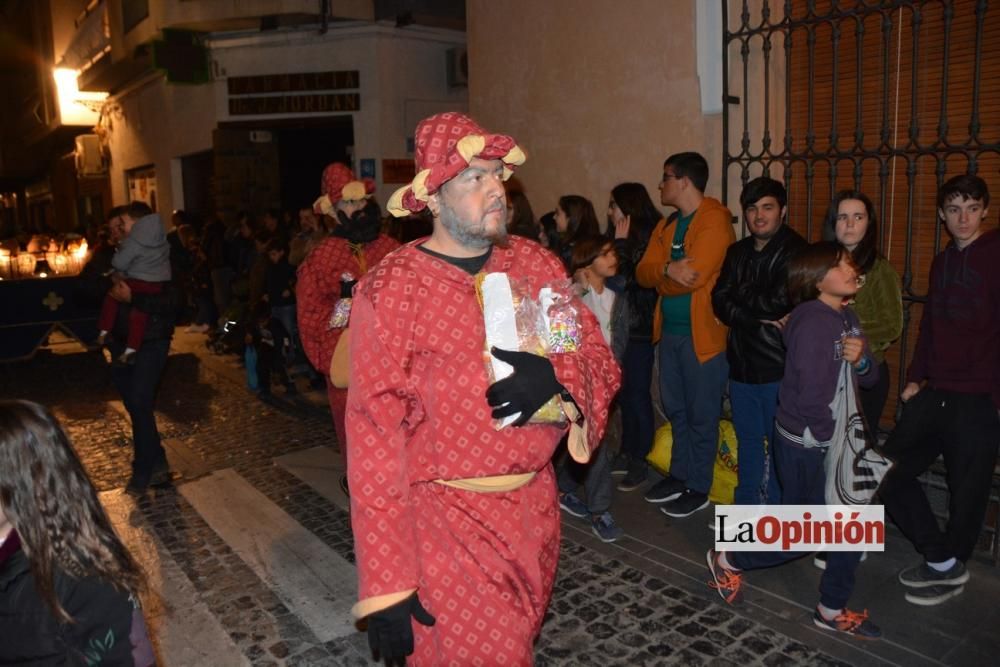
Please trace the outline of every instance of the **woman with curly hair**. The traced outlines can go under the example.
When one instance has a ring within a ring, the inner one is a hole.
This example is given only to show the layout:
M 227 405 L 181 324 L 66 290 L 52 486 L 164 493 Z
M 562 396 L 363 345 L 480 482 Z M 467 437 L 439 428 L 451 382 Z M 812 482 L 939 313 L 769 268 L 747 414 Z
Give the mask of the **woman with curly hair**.
M 137 565 L 114 532 L 93 487 L 58 421 L 43 406 L 25 401 L 1 401 L 0 406 L 0 638 L 0 664 L 132 665 L 146 667 L 155 663 L 136 597 L 143 580 Z

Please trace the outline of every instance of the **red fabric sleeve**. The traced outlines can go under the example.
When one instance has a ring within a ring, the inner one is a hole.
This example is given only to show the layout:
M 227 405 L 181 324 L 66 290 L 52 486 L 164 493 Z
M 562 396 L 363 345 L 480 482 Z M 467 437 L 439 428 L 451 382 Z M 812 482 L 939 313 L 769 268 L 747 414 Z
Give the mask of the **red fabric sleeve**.
M 300 337 L 304 350 L 310 362 L 318 372 L 328 375 L 332 355 L 343 329 L 328 329 L 329 318 L 340 295 L 340 275 L 346 268 L 346 262 L 351 260 L 348 253 L 343 252 L 344 246 L 330 239 L 317 246 L 299 268 L 297 290 L 297 314 Z
M 351 518 L 359 580 L 359 600 L 417 588 L 417 545 L 410 514 L 407 443 L 420 420 L 419 399 L 409 385 L 407 373 L 399 363 L 408 353 L 398 345 L 407 338 L 393 331 L 380 320 L 368 295 L 355 292 L 351 327 L 372 334 L 351 337 L 351 379 L 348 391 L 346 423 L 348 476 L 351 493 Z

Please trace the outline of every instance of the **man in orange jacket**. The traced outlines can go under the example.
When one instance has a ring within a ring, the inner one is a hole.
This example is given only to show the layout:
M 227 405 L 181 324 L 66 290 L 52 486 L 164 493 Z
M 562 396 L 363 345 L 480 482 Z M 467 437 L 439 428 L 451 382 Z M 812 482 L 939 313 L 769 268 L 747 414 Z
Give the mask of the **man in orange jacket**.
M 659 186 L 662 204 L 676 208 L 676 212 L 655 228 L 646 251 L 636 270 L 637 281 L 643 286 L 657 289 L 660 297 L 654 317 L 653 341 L 658 344 L 660 394 L 664 410 L 671 424 L 673 440 L 670 474 L 644 494 L 647 502 L 664 504 L 660 511 L 671 517 L 685 517 L 707 507 L 717 443 L 722 398 L 728 374 L 726 351 L 727 328 L 714 316 L 711 294 L 721 269 L 727 248 L 735 239 L 730 211 L 715 199 L 703 196 L 709 173 L 706 159 L 697 152 L 672 154 L 664 163 L 662 180 Z

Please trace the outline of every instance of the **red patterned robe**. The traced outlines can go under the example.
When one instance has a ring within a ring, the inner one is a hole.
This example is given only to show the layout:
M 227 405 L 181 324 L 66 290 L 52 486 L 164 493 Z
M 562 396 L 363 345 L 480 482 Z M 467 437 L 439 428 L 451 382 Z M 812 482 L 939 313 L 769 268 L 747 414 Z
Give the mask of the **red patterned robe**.
M 332 355 L 344 328 L 329 328 L 328 324 L 335 305 L 341 295 L 341 275 L 347 272 L 358 278 L 398 247 L 399 243 L 390 237 L 381 234 L 375 241 L 362 245 L 359 254 L 345 238 L 327 237 L 307 256 L 298 269 L 296 288 L 298 326 L 303 347 L 308 358 L 317 371 L 327 377 L 328 397 L 341 452 L 345 452 L 346 433 L 344 424 L 347 390 L 334 388 L 330 383 L 328 377 Z
M 408 665 L 530 665 L 533 661 L 533 641 L 539 631 L 555 577 L 560 537 L 559 512 L 551 458 L 566 429 L 549 424 L 495 430 L 485 392 L 490 383 L 484 360 L 485 324 L 471 275 L 416 248 L 420 240 L 403 247 L 370 272 L 356 289 L 352 316 L 351 369 L 347 416 L 348 468 L 360 601 L 354 610 L 359 617 L 388 606 L 414 589 L 437 623 L 430 629 L 414 621 L 415 651 Z M 551 355 L 557 378 L 571 393 L 588 422 L 588 446 L 595 449 L 604 430 L 611 401 L 620 384 L 620 372 L 591 312 L 578 302 L 585 337 L 579 352 Z M 566 273 L 558 259 L 535 242 L 513 236 L 507 249 L 495 247 L 483 272 L 503 272 L 528 280 L 532 292 Z M 474 492 L 433 482 L 538 472 L 528 484 L 508 492 Z

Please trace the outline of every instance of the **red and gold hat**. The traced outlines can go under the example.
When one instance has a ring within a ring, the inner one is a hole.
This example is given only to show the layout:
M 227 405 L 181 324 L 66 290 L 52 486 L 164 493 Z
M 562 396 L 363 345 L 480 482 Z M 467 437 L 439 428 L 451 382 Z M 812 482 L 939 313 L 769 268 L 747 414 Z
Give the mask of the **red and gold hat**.
M 418 172 L 412 182 L 394 193 L 388 203 L 388 211 L 397 217 L 403 217 L 423 210 L 429 198 L 445 183 L 467 168 L 473 157 L 486 160 L 499 159 L 504 163 L 504 180 L 508 179 L 516 166 L 523 164 L 526 156 L 514 139 L 506 135 L 488 133 L 466 115 L 456 112 L 446 112 L 429 117 L 418 124 L 415 135 L 415 161 Z
M 374 191 L 374 183 L 371 179 L 357 180 L 351 169 L 343 163 L 336 162 L 330 164 L 324 169 L 321 179 L 321 189 L 322 195 L 313 203 L 313 208 L 316 213 L 333 216 L 336 203 L 342 200 L 351 201 L 358 201 L 369 197 Z

